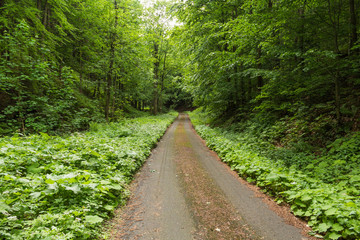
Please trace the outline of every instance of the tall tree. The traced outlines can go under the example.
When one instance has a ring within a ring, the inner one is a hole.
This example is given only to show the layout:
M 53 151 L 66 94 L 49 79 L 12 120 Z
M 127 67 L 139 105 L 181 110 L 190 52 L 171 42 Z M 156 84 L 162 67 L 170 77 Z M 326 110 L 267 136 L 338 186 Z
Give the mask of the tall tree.
M 109 121 L 110 104 L 111 94 L 111 89 L 113 82 L 113 72 L 115 57 L 115 44 L 117 36 L 116 35 L 116 30 L 118 23 L 118 9 L 117 0 L 114 0 L 114 13 L 115 11 L 114 18 L 114 24 L 110 31 L 110 56 L 108 72 L 106 78 L 106 88 L 105 99 L 106 97 L 105 104 L 105 117 L 106 121 Z

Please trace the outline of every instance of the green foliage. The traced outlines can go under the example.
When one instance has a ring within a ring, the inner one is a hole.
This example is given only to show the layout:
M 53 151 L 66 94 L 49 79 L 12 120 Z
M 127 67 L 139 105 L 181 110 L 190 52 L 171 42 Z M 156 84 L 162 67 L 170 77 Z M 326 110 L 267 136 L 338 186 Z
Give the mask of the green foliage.
M 0 59 L 0 77 L 2 80 L 0 83 L 0 96 L 8 96 L 7 100 L 2 104 L 1 109 L 0 118 L 3 123 L 1 134 L 17 131 L 24 133 L 39 132 L 69 131 L 86 129 L 88 121 L 93 120 L 89 113 L 92 109 L 95 118 L 97 112 L 95 104 L 91 103 L 91 107 L 84 108 L 79 102 L 76 97 L 76 91 L 74 87 L 75 76 L 72 70 L 68 67 L 60 67 L 53 61 L 45 61 L 39 51 L 41 51 L 45 54 L 49 54 L 50 50 L 31 31 L 30 26 L 22 20 L 11 33 L 6 33 L 0 37 L 0 52 L 7 52 Z
M 349 136 L 342 138 L 336 140 L 328 146 L 331 149 L 325 154 L 319 158 L 314 161 L 306 167 L 314 176 L 320 176 L 321 179 L 326 182 L 339 182 L 342 184 L 348 184 L 356 188 L 360 188 L 358 177 L 360 173 L 359 164 L 360 166 L 360 133 L 357 132 Z
M 103 121 L 104 112 L 107 112 L 106 120 L 115 120 L 132 113 L 132 108 L 143 111 L 152 104 L 153 70 L 153 60 L 151 56 L 153 46 L 148 37 L 156 33 L 145 31 L 145 21 L 142 7 L 138 1 L 132 0 L 118 1 L 88 0 L 82 1 L 72 0 L 68 1 L 24 0 L 17 1 L 5 0 L 0 5 L 0 135 L 7 135 L 17 131 L 26 134 L 40 132 L 55 133 L 87 129 L 90 121 Z M 175 68 L 167 63 L 167 74 L 163 73 L 164 87 L 169 86 L 165 83 L 170 81 Z M 168 54 L 169 63 L 175 60 Z M 164 96 L 163 103 L 167 100 Z
M 325 235 L 325 239 L 358 239 L 360 235 L 360 197 L 360 183 L 359 141 L 359 134 L 340 139 L 330 145 L 331 149 L 328 153 L 319 158 L 306 154 L 283 148 L 277 149 L 271 144 L 248 132 L 239 133 L 221 128 L 211 128 L 202 124 L 201 117 L 196 114 L 191 114 L 191 118 L 195 120 L 196 130 L 206 141 L 208 146 L 219 154 L 222 160 L 227 163 L 244 178 L 251 182 L 255 181 L 257 185 L 276 198 L 280 204 L 284 201 L 290 204 L 294 214 L 305 219 L 315 232 Z
M 165 115 L 128 119 L 116 123 L 106 124 L 92 123 L 90 131 L 82 133 L 75 133 L 67 137 L 58 137 L 50 136 L 45 133 L 23 137 L 14 136 L 0 139 L 0 213 L 0 238 L 9 239 L 94 239 L 100 236 L 101 224 L 104 220 L 109 218 L 117 206 L 124 203 L 129 194 L 126 187 L 133 175 L 149 155 L 151 150 L 175 117 L 175 112 Z
M 193 96 L 195 105 L 204 107 L 215 124 L 224 123 L 229 124 L 256 119 L 260 125 L 267 125 L 269 137 L 280 146 L 296 145 L 301 148 L 324 147 L 339 136 L 344 136 L 352 129 L 358 129 L 359 121 L 359 52 L 354 50 L 358 42 L 359 21 L 352 22 L 354 31 L 350 32 L 350 18 L 356 19 L 360 12 L 358 6 L 352 1 L 331 0 L 327 1 L 253 1 L 247 0 L 213 1 L 190 0 L 177 2 L 174 7 L 177 16 L 184 24 L 177 29 L 180 39 L 180 52 L 186 60 L 183 85 Z M 271 132 L 277 136 L 270 136 Z

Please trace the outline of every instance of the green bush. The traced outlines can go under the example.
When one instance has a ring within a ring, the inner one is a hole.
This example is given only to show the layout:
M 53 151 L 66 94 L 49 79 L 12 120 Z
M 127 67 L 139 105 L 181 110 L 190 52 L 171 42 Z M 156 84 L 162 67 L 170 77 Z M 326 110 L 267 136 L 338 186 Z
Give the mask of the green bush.
M 360 200 L 359 141 L 359 134 L 333 143 L 329 153 L 320 158 L 282 148 L 277 148 L 261 139 L 245 133 L 240 133 L 217 128 L 213 128 L 203 125 L 196 114 L 192 114 L 197 132 L 206 140 L 208 146 L 219 154 L 220 158 L 227 163 L 243 177 L 249 181 L 254 182 L 270 194 L 276 197 L 279 203 L 284 201 L 290 204 L 294 214 L 305 219 L 315 232 L 324 235 L 325 239 L 360 239 Z
M 48 135 L 44 133 L 22 137 L 16 136 L 12 137 L 0 138 L 0 202 L 0 239 L 94 239 L 100 236 L 101 222 L 109 217 L 117 206 L 125 201 L 128 195 L 126 187 L 135 173 L 149 155 L 151 150 L 175 117 L 175 113 L 153 117 L 145 117 L 133 119 L 126 119 L 117 123 L 106 124 L 92 123 L 90 131 L 83 133 L 75 133 L 70 136 L 62 138 Z

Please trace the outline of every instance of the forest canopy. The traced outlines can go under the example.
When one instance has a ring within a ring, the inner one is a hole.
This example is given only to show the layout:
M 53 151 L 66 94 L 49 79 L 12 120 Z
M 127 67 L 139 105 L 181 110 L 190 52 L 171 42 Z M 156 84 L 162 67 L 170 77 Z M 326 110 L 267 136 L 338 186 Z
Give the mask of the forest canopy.
M 204 107 L 214 120 L 237 122 L 251 119 L 263 125 L 272 125 L 275 134 L 292 134 L 291 138 L 306 137 L 311 141 L 326 145 L 326 140 L 333 139 L 347 132 L 359 130 L 360 104 L 360 93 L 359 22 L 360 2 L 351 0 L 310 1 L 306 0 L 298 1 L 276 0 L 248 1 L 241 0 L 215 1 L 190 0 L 179 2 L 175 7 L 178 18 L 184 25 L 180 28 L 181 36 L 182 52 L 188 60 L 184 84 L 192 91 L 195 105 Z
M 0 3 L 0 129 L 0 134 L 7 134 L 17 131 L 22 133 L 43 132 L 62 132 L 87 129 L 90 121 L 112 121 L 127 115 L 132 115 L 138 110 L 147 110 L 155 114 L 171 107 L 176 107 L 180 104 L 190 104 L 189 95 L 183 94 L 175 79 L 180 75 L 178 64 L 174 59 L 169 38 L 170 30 L 165 21 L 168 5 L 160 2 L 150 8 L 145 8 L 136 0 L 109 1 L 105 0 L 91 0 L 49 1 L 45 0 L 17 1 L 7 0 Z
M 144 7 L 138 0 L 91 0 L 49 1 L 45 0 L 19 1 L 7 0 L 1 2 L 0 35 L 0 120 L 1 134 L 41 132 L 62 132 L 87 129 L 90 121 L 110 121 L 147 111 L 155 115 L 170 108 L 188 109 L 192 107 L 203 107 L 214 124 L 226 123 L 241 129 L 236 123 L 258 124 L 257 129 L 271 132 L 270 140 L 284 145 L 298 138 L 319 146 L 325 146 L 331 141 L 350 132 L 359 130 L 360 85 L 359 2 L 354 0 L 309 1 L 267 0 L 256 1 L 242 0 L 206 1 L 202 0 L 154 1 Z

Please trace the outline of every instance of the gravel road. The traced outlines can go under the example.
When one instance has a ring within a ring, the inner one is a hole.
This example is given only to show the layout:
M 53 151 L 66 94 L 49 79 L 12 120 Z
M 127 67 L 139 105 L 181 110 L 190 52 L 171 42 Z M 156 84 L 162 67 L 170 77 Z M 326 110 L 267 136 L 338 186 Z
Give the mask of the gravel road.
M 290 212 L 289 208 L 285 206 L 280 207 L 253 185 L 247 183 L 220 161 L 216 154 L 208 149 L 203 141 L 195 132 L 187 115 L 181 113 L 168 130 L 136 177 L 131 187 L 132 195 L 127 205 L 116 211 L 115 217 L 110 224 L 110 239 L 152 239 L 175 240 L 200 239 L 253 239 L 286 240 L 298 240 L 311 239 L 303 234 L 308 230 L 305 223 L 295 218 Z

